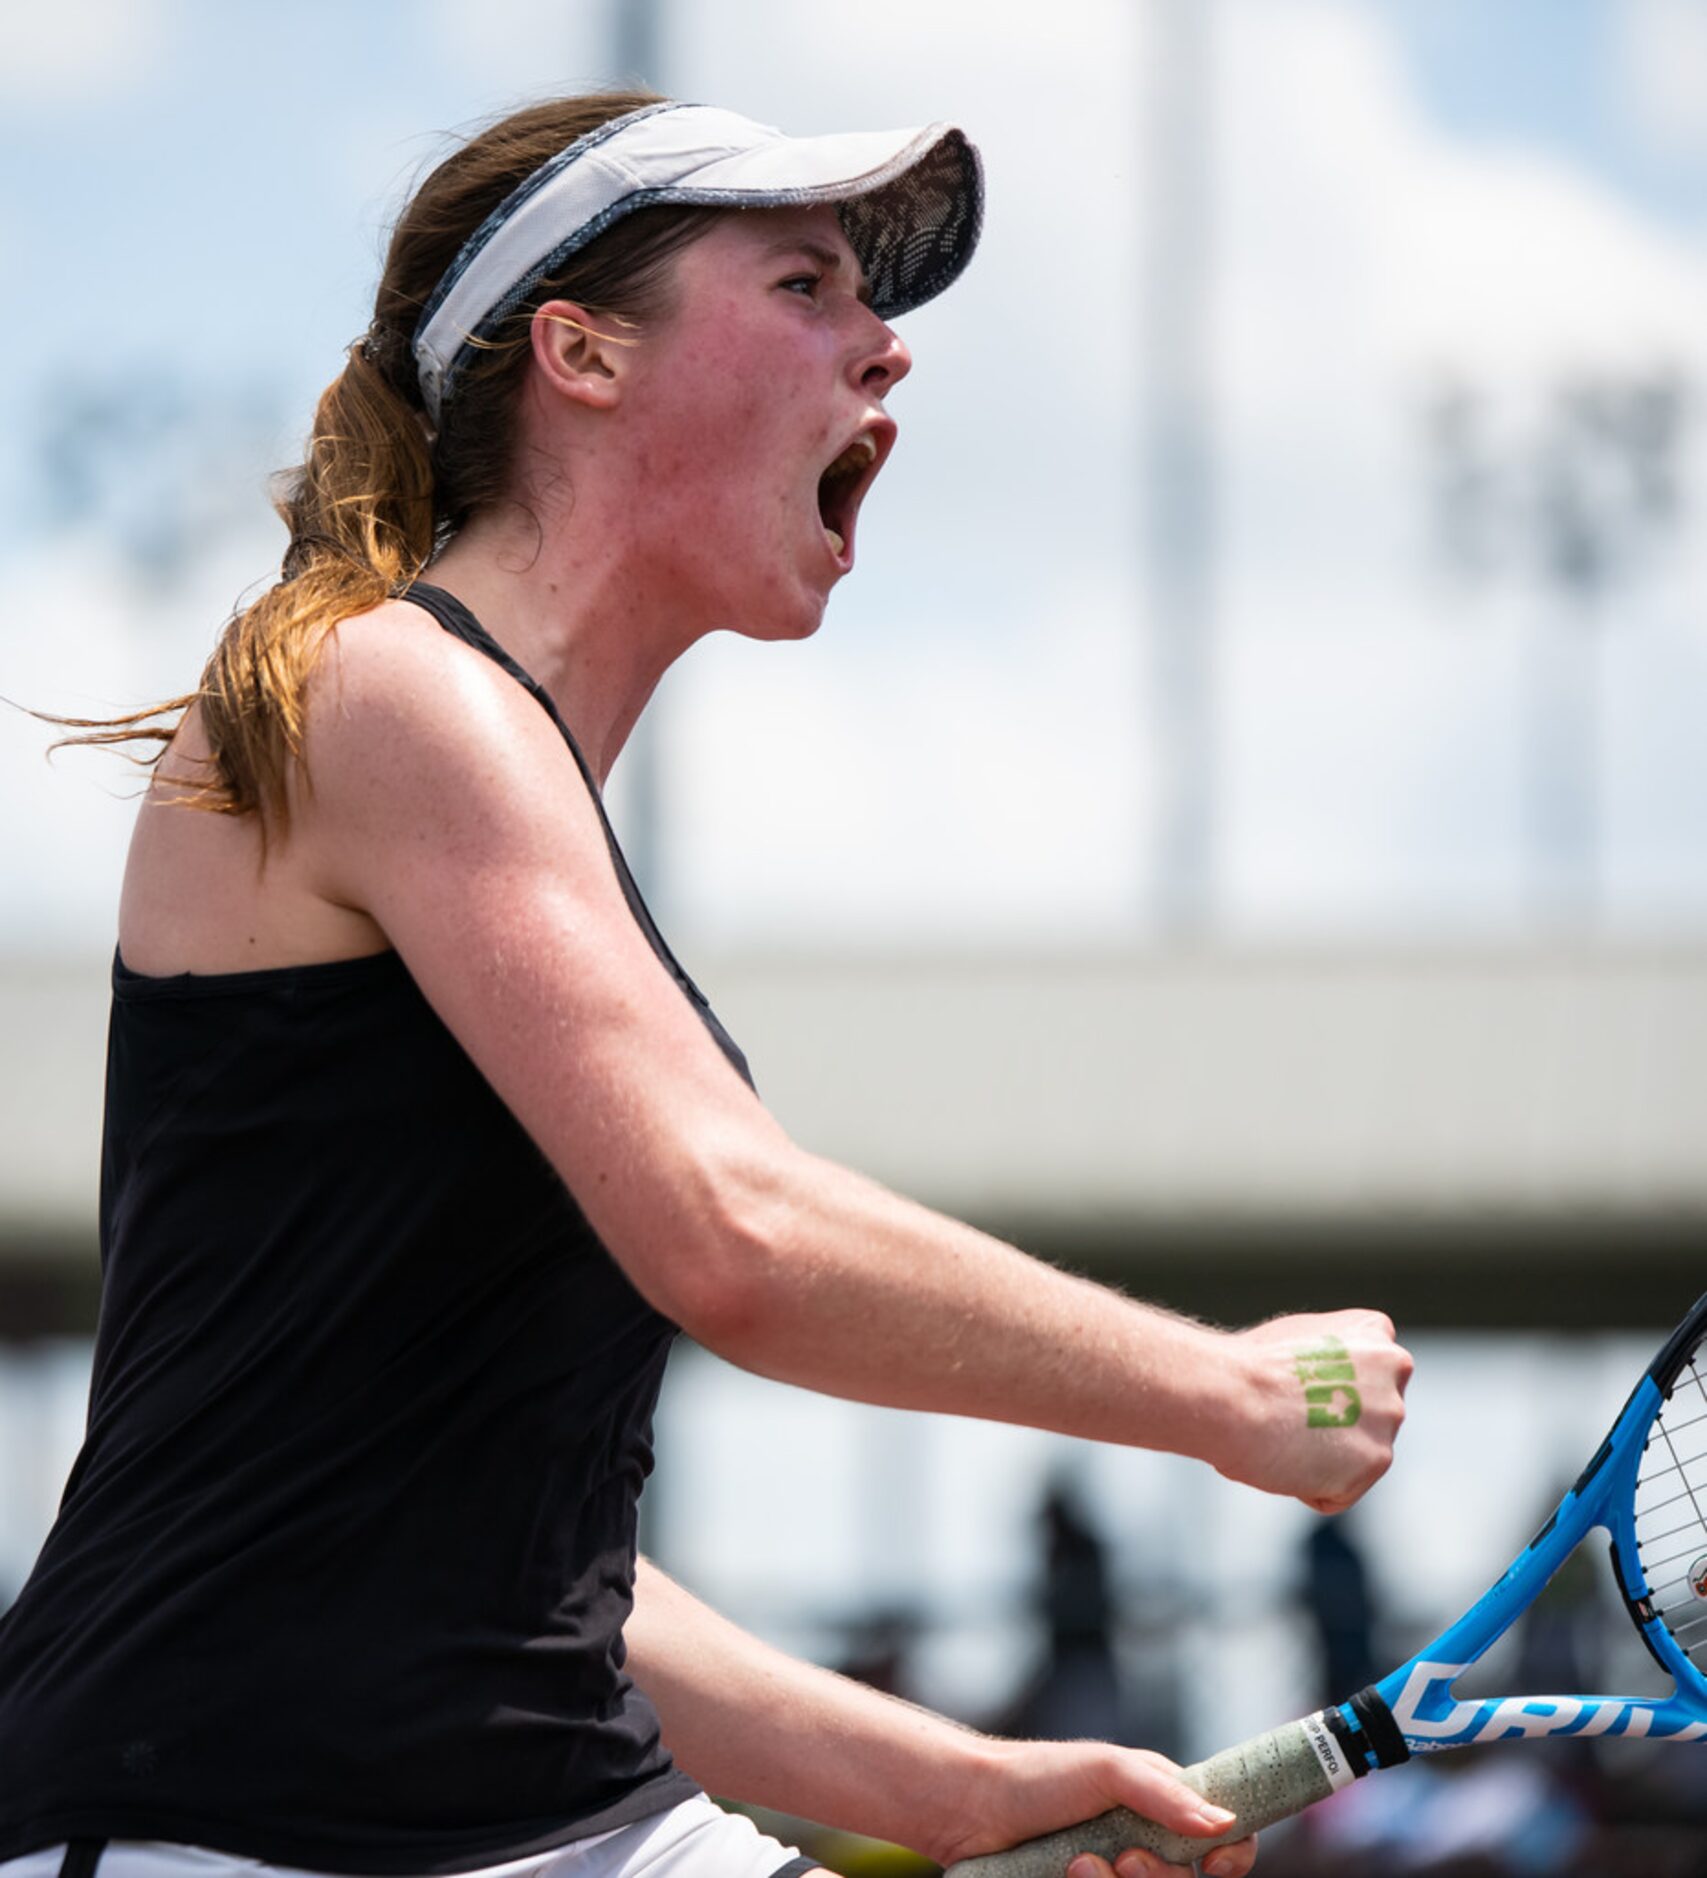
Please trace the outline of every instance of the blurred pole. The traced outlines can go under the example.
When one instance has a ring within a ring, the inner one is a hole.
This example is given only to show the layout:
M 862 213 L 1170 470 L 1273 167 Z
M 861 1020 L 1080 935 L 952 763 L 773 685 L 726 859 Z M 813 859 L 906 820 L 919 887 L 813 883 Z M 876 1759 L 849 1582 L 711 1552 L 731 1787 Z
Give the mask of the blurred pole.
M 625 86 L 664 91 L 661 79 L 661 7 L 658 0 L 610 0 L 613 7 L 613 70 L 616 82 Z
M 1639 582 L 1645 561 L 1682 523 L 1680 490 L 1689 402 L 1686 387 L 1663 365 L 1631 376 L 1580 378 L 1555 389 L 1535 465 L 1535 507 L 1543 582 L 1555 605 L 1537 644 L 1530 786 L 1535 918 L 1542 928 L 1571 937 L 1594 932 L 1604 912 L 1606 862 L 1603 698 L 1608 627 L 1624 613 L 1623 596 Z
M 1576 936 L 1592 927 L 1597 910 L 1599 875 L 1599 604 L 1615 573 L 1627 520 L 1624 492 L 1605 474 L 1621 440 L 1607 413 L 1619 400 L 1603 385 L 1573 385 L 1556 390 L 1537 454 L 1535 508 L 1542 579 L 1553 604 L 1538 636 L 1533 681 L 1529 797 L 1533 918 L 1549 935 Z
M 1501 445 L 1488 392 L 1452 374 L 1440 382 L 1425 415 L 1436 547 L 1446 570 L 1467 592 L 1530 575 L 1543 601 L 1528 634 L 1522 788 L 1527 910 L 1535 929 L 1549 937 L 1573 940 L 1592 935 L 1604 918 L 1608 869 L 1605 691 L 1610 635 L 1653 557 L 1665 551 L 1685 524 L 1684 480 L 1696 407 L 1687 382 L 1663 360 L 1642 371 L 1574 376 L 1549 388 L 1528 434 Z
M 660 707 L 656 700 L 635 725 L 622 754 L 624 801 L 622 840 L 624 851 L 644 898 L 661 922 L 667 915 L 662 769 L 659 745 Z M 662 0 L 611 0 L 611 68 L 615 85 L 664 92 Z
M 1534 646 L 1528 806 L 1531 862 L 1531 919 L 1544 936 L 1565 939 L 1589 936 L 1598 922 L 1602 895 L 1600 667 L 1603 646 L 1593 595 L 1570 598 L 1541 624 Z
M 929 1582 L 931 1500 L 928 1473 L 935 1432 L 933 1423 L 883 1408 L 861 1413 L 856 1497 L 862 1579 L 865 1589 L 866 1615 L 883 1615 L 907 1628 L 919 1620 Z
M 1209 334 L 1210 268 L 1209 115 L 1211 0 L 1148 0 L 1150 86 L 1142 118 L 1148 129 L 1150 185 L 1149 241 L 1145 257 L 1144 360 L 1148 378 L 1143 448 L 1146 569 L 1152 608 L 1160 805 L 1155 888 L 1163 937 L 1189 942 L 1206 936 L 1212 917 L 1214 888 L 1213 541 Z

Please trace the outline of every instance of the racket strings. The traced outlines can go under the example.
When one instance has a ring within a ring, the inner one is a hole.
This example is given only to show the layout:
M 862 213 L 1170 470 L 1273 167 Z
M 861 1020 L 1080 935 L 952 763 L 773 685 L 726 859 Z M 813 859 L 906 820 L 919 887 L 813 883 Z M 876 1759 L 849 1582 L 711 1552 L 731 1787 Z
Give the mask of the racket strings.
M 1697 1668 L 1707 1672 L 1707 1378 L 1701 1366 L 1707 1359 L 1699 1342 L 1678 1372 L 1651 1429 L 1637 1480 L 1635 1514 L 1637 1549 L 1657 1614 Z
M 1674 1537 L 1687 1536 L 1699 1537 L 1701 1528 L 1697 1521 L 1691 1520 L 1681 1525 L 1668 1528 L 1664 1532 L 1651 1533 L 1643 1539 L 1644 1548 L 1661 1544 Z M 1695 1547 L 1687 1544 L 1682 1551 L 1653 1561 L 1656 1566 L 1663 1566 L 1673 1558 L 1687 1555 Z
M 1653 1500 L 1644 1510 L 1648 1513 L 1656 1515 L 1666 1508 L 1688 1502 L 1690 1496 L 1687 1491 L 1681 1491 L 1666 1498 Z M 1657 1479 L 1661 1470 L 1656 1470 L 1653 1474 L 1643 1477 L 1649 1479 Z M 1663 1534 L 1655 1537 L 1665 1537 Z

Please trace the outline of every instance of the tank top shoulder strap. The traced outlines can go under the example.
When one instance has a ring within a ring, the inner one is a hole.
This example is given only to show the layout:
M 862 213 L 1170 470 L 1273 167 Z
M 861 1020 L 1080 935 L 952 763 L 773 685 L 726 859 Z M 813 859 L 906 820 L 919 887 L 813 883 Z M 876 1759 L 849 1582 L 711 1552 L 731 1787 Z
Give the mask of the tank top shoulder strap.
M 726 1050 L 736 1060 L 744 1079 L 751 1080 L 744 1058 L 712 1014 L 707 999 L 676 958 L 658 928 L 631 873 L 604 806 L 599 786 L 576 740 L 547 690 L 496 642 L 462 601 L 442 588 L 417 580 L 396 596 L 425 609 L 448 632 L 492 660 L 521 685 L 545 710 L 564 740 L 582 776 L 598 816 L 617 878 L 631 913 L 658 957 L 706 1018 Z

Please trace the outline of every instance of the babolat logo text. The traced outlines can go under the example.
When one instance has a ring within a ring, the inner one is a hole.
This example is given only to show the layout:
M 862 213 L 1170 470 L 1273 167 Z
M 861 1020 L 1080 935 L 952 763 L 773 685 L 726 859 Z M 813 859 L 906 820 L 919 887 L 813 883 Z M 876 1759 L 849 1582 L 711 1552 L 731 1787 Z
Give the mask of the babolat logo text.
M 1414 1664 L 1393 1707 L 1393 1717 L 1413 1752 L 1515 1739 L 1548 1736 L 1648 1738 L 1691 1741 L 1707 1737 L 1707 1723 L 1665 1711 L 1663 1702 L 1563 1696 L 1541 1696 L 1461 1701 L 1450 1699 L 1450 1685 L 1467 1665 L 1425 1662 Z
M 1309 1428 L 1340 1428 L 1353 1426 L 1361 1415 L 1361 1399 L 1356 1385 L 1356 1372 L 1345 1345 L 1331 1336 L 1313 1347 L 1296 1352 L 1294 1369 L 1303 1385 Z

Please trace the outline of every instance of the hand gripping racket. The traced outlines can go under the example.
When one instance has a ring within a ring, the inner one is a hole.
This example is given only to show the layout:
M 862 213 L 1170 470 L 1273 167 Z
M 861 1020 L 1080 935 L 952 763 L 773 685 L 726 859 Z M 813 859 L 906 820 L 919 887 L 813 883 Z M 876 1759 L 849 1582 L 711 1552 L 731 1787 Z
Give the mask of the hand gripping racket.
M 1133 1845 L 1184 1866 L 1218 1845 L 1287 1818 L 1371 1771 L 1399 1764 L 1415 1753 L 1538 1737 L 1707 1739 L 1707 1350 L 1707 1298 L 1703 1296 L 1660 1351 L 1581 1475 L 1534 1538 L 1491 1590 L 1413 1659 L 1353 1697 L 1183 1770 L 1185 1783 L 1237 1815 L 1237 1824 L 1215 1839 L 1187 1839 L 1123 1809 L 996 1853 L 952 1865 L 947 1878 L 1062 1878 L 1070 1858 L 1089 1851 L 1109 1859 Z M 1632 1621 L 1674 1687 L 1664 1698 L 1546 1695 L 1456 1699 L 1453 1682 L 1505 1634 L 1587 1533 L 1599 1526 L 1609 1536 L 1614 1576 Z

